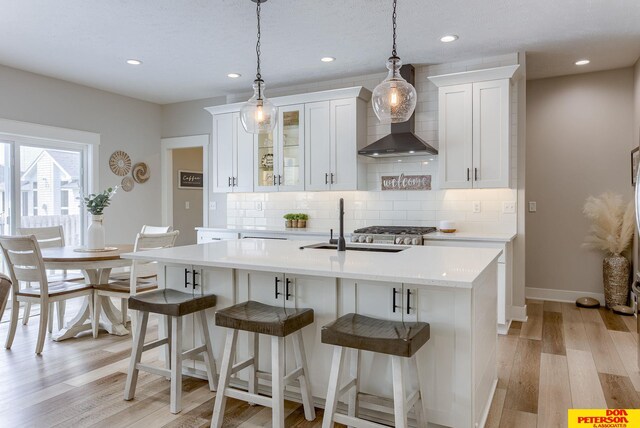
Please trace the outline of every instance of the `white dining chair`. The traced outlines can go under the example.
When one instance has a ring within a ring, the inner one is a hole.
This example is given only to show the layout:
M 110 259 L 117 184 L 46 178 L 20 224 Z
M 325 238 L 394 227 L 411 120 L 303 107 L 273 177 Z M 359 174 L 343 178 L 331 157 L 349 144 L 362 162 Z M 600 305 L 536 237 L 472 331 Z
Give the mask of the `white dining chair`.
M 95 318 L 93 318 L 92 329 L 94 338 L 98 337 L 98 332 L 101 309 L 101 302 L 100 297 L 119 298 L 121 302 L 122 323 L 126 325 L 128 314 L 127 302 L 129 297 L 138 294 L 156 289 L 158 287 L 157 280 L 157 263 L 137 260 L 133 260 L 130 269 L 129 278 L 124 279 L 110 280 L 108 284 L 100 284 L 95 286 L 94 307 Z M 180 231 L 173 231 L 160 234 L 137 234 L 133 252 L 173 247 Z M 132 332 L 135 323 L 134 316 L 132 319 Z
M 64 230 L 62 225 L 57 226 L 26 228 L 17 228 L 17 234 L 21 236 L 35 236 L 39 244 L 40 248 L 47 248 L 64 247 L 65 243 Z M 63 269 L 61 274 L 56 274 L 49 270 L 47 279 L 51 282 L 65 281 L 69 282 L 84 281 L 84 277 L 81 273 L 73 272 L 69 272 Z M 56 305 L 57 307 L 57 320 L 58 330 L 63 328 L 65 312 L 65 301 L 58 301 Z M 25 303 L 22 324 L 27 325 L 30 317 L 31 309 L 31 303 Z M 48 331 L 51 333 L 53 329 L 53 305 L 48 312 Z
M 48 279 L 39 244 L 35 236 L 30 236 L 0 236 L 0 244 L 9 272 L 12 284 L 12 296 L 11 319 L 9 331 L 5 347 L 10 350 L 14 339 L 18 322 L 20 302 L 36 304 L 41 304 L 39 330 L 36 348 L 36 354 L 40 354 L 43 350 L 48 321 L 49 304 L 67 300 L 78 297 L 86 297 L 90 299 L 90 314 L 93 319 L 93 286 L 80 282 L 50 282 Z M 20 283 L 38 283 L 37 287 L 27 287 L 21 288 Z
M 157 226 L 143 225 L 140 233 L 145 234 L 156 234 L 167 233 L 172 231 L 172 226 Z

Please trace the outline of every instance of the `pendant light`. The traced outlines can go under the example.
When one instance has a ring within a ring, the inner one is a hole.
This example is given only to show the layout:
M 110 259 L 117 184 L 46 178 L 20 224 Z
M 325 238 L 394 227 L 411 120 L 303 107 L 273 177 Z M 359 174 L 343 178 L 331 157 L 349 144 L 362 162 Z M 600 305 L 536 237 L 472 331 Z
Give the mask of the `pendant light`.
M 240 119 L 245 130 L 250 133 L 257 134 L 261 134 L 270 133 L 275 128 L 277 117 L 277 109 L 264 95 L 265 84 L 261 77 L 260 58 L 260 41 L 261 37 L 260 16 L 261 4 L 268 0 L 250 0 L 256 3 L 257 25 L 257 41 L 256 45 L 257 63 L 257 67 L 256 78 L 253 84 L 254 94 L 242 107 L 240 111 Z
M 393 28 L 393 42 L 392 55 L 387 61 L 386 65 L 389 71 L 387 78 L 374 89 L 372 97 L 373 109 L 380 122 L 384 124 L 405 122 L 410 118 L 414 111 L 416 106 L 417 96 L 415 88 L 400 75 L 401 59 L 397 56 L 396 43 L 396 20 L 397 16 L 396 12 L 397 0 L 393 0 L 393 12 L 392 16 Z

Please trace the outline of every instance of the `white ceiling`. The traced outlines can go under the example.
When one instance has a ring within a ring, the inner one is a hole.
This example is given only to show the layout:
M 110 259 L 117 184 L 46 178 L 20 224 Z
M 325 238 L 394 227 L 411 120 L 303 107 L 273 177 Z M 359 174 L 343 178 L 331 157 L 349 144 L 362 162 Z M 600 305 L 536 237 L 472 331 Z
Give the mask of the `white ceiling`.
M 0 0 L 0 64 L 34 72 L 158 103 L 166 103 L 248 91 L 255 73 L 255 4 L 248 0 Z M 526 50 L 528 79 L 629 66 L 640 56 L 640 1 L 634 0 L 398 0 L 398 51 L 405 63 L 428 64 L 469 59 Z M 269 0 L 263 7 L 263 76 L 269 86 L 274 87 L 381 71 L 390 52 L 391 0 Z M 450 33 L 459 34 L 458 42 L 446 44 L 439 42 L 439 36 Z M 583 56 L 592 60 L 591 64 L 579 69 L 572 63 Z M 127 58 L 140 58 L 145 64 L 136 67 L 125 64 Z M 325 64 L 318 60 L 323 56 L 335 56 L 337 61 Z M 232 80 L 225 76 L 230 72 L 242 73 L 242 78 Z

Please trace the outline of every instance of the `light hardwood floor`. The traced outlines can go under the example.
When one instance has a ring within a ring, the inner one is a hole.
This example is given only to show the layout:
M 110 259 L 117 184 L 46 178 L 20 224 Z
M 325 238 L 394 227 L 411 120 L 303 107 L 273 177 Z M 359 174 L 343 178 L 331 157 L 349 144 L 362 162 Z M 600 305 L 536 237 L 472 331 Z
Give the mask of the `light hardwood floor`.
M 525 323 L 514 322 L 508 335 L 498 338 L 498 385 L 487 423 L 489 428 L 534 427 L 566 427 L 567 408 L 640 408 L 640 371 L 636 365 L 637 338 L 634 318 L 617 316 L 603 309 L 593 310 L 578 309 L 574 305 L 554 302 L 528 301 L 529 321 Z M 136 398 L 128 403 L 122 399 L 130 350 L 130 338 L 112 336 L 102 332 L 96 341 L 88 334 L 58 344 L 47 339 L 42 356 L 34 355 L 38 318 L 33 316 L 29 326 L 19 325 L 13 349 L 0 351 L 0 427 L 7 427 L 207 427 L 211 418 L 214 396 L 208 389 L 205 381 L 184 377 L 183 410 L 179 415 L 169 414 L 169 382 L 156 376 L 140 373 Z M 270 426 L 270 409 L 228 399 L 224 427 L 257 427 Z M 316 422 L 306 422 L 302 406 L 287 401 L 285 408 L 287 427 L 321 427 L 322 413 L 318 411 Z M 8 326 L 6 313 L 0 328 L 0 339 L 3 346 Z M 156 324 L 151 324 L 148 340 L 157 336 Z M 152 364 L 158 354 L 151 352 L 144 357 Z M 74 314 L 71 306 L 66 314 Z

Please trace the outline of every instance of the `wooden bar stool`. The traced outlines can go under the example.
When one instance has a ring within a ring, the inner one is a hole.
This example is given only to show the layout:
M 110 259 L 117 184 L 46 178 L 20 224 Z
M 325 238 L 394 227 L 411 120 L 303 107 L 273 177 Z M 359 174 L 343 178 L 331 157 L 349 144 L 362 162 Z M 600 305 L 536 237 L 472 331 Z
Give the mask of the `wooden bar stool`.
M 216 391 L 215 377 L 216 373 L 215 364 L 206 317 L 205 310 L 216 306 L 216 295 L 204 295 L 196 296 L 170 289 L 161 289 L 128 298 L 128 305 L 129 309 L 140 311 L 133 342 L 132 351 L 124 395 L 125 400 L 130 400 L 134 398 L 139 369 L 144 371 L 171 379 L 170 400 L 170 411 L 175 414 L 181 412 L 182 370 L 182 360 L 199 354 L 204 353 L 205 362 L 210 390 Z M 200 318 L 203 340 L 204 344 L 187 351 L 182 352 L 182 316 L 198 313 Z M 165 344 L 169 348 L 170 361 L 166 361 L 171 369 L 165 369 L 141 364 L 141 353 Z M 150 342 L 145 345 L 144 341 L 150 312 L 166 316 L 167 330 L 167 337 Z
M 315 419 L 315 410 L 313 405 L 301 329 L 314 322 L 314 313 L 312 309 L 296 309 L 271 306 L 253 301 L 248 301 L 216 312 L 215 325 L 229 328 L 227 336 L 221 366 L 218 391 L 214 406 L 211 428 L 219 428 L 223 425 L 226 396 L 272 408 L 272 426 L 284 428 L 284 387 L 298 379 L 306 418 L 309 422 Z M 270 374 L 258 370 L 259 355 L 258 342 L 259 333 L 271 336 L 272 370 Z M 233 365 L 239 330 L 251 332 L 250 345 L 251 358 Z M 251 368 L 248 391 L 228 387 L 231 375 L 246 368 Z M 285 337 L 292 335 L 296 368 L 287 374 L 285 370 L 285 356 L 284 351 Z M 272 382 L 272 398 L 258 394 L 258 377 Z
M 430 325 L 422 322 L 407 323 L 382 320 L 351 313 L 341 317 L 332 323 L 322 327 L 321 339 L 323 343 L 336 345 L 330 375 L 322 428 L 330 428 L 336 422 L 358 428 L 386 427 L 357 417 L 359 401 L 371 401 L 377 404 L 388 404 L 393 410 L 396 428 L 407 428 L 407 413 L 414 407 L 417 426 L 421 428 L 427 427 L 426 409 L 423 402 L 423 392 L 420 387 L 407 398 L 402 365 L 403 360 L 407 358 L 414 377 L 419 378 L 415 354 L 430 338 Z M 393 383 L 393 400 L 359 393 L 359 362 L 361 350 L 391 355 Z M 346 385 L 340 387 L 340 380 L 344 368 L 345 348 L 351 348 L 350 372 L 352 377 Z M 336 409 L 339 398 L 349 391 L 348 415 L 336 413 Z

